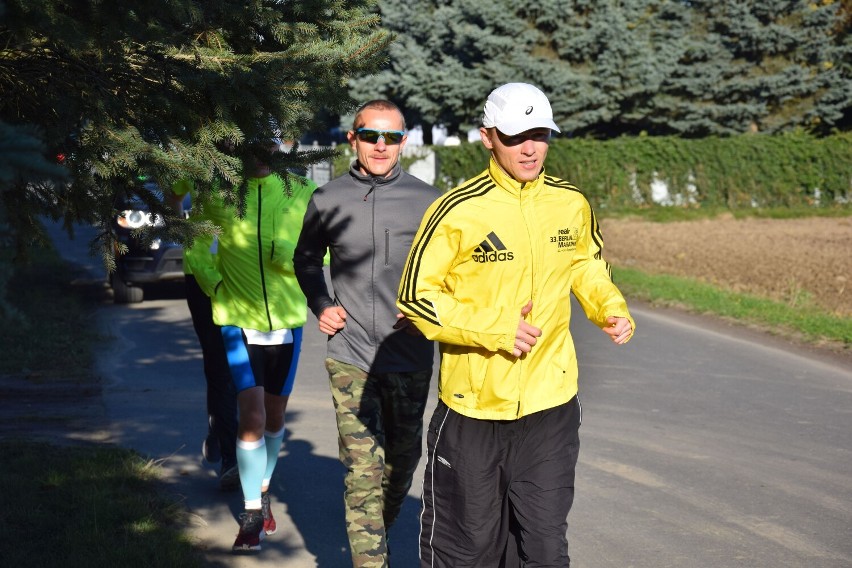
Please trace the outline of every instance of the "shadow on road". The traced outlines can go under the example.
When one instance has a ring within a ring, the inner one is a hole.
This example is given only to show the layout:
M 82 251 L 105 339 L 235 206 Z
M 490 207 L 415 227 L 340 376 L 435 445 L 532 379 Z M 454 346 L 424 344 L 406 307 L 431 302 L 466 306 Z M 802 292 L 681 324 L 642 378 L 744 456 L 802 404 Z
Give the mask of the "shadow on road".
M 315 556 L 318 568 L 335 568 L 349 565 L 351 561 L 345 527 L 343 497 L 345 468 L 337 459 L 315 454 L 313 444 L 304 440 L 291 438 L 289 432 L 271 489 L 276 500 L 285 504 L 289 515 L 305 542 L 305 548 Z M 408 496 L 399 519 L 390 532 L 394 564 L 401 566 L 415 566 L 417 562 L 418 515 L 419 503 L 417 499 Z

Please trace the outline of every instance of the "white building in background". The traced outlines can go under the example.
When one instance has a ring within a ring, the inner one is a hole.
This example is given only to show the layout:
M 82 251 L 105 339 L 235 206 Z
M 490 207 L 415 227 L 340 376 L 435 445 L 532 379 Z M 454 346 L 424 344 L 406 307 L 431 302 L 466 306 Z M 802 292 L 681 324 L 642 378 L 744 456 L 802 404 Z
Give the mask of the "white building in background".
M 415 146 L 423 146 L 423 131 L 421 125 L 417 125 L 407 131 L 408 139 L 406 145 Z
M 433 145 L 457 146 L 461 144 L 461 137 L 454 135 L 449 135 L 447 129 L 443 126 L 439 125 L 432 128 L 432 133 Z M 423 135 L 423 130 L 421 125 L 415 125 L 408 130 L 408 139 L 407 146 L 424 146 Z M 480 140 L 479 129 L 471 129 L 467 134 L 467 142 L 475 142 Z

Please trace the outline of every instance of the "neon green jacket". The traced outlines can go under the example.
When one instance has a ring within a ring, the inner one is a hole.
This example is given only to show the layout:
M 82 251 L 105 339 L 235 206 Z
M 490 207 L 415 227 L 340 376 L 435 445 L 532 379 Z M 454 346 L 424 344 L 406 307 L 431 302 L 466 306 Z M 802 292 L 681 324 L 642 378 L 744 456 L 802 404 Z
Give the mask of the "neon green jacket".
M 308 306 L 295 277 L 292 260 L 308 201 L 316 186 L 312 181 L 289 173 L 292 195 L 288 196 L 284 182 L 276 173 L 262 178 L 247 179 L 246 212 L 242 219 L 237 217 L 234 209 L 223 206 L 215 200 L 208 200 L 203 216 L 221 227 L 216 255 L 210 249 L 213 237 L 201 238 L 185 253 L 185 258 L 200 286 L 212 299 L 214 323 L 264 331 L 298 328 L 305 324 Z
M 182 198 L 189 194 L 191 198 L 190 218 L 196 221 L 207 220 L 221 226 L 222 222 L 216 223 L 216 219 L 210 219 L 211 214 L 221 214 L 225 213 L 221 205 L 221 199 L 215 191 L 205 194 L 205 203 L 200 203 L 201 197 L 196 190 L 193 182 L 188 179 L 181 179 L 172 186 L 172 193 L 176 196 Z M 190 265 L 187 259 L 187 253 L 190 247 L 184 247 L 183 271 L 185 275 L 191 275 L 192 273 Z M 216 247 L 210 239 L 196 239 L 192 246 L 206 246 L 215 249 Z M 218 206 L 211 207 L 206 204 L 210 201 L 216 201 Z M 226 215 L 229 219 L 230 214 Z
M 601 258 L 602 240 L 596 220 L 585 197 L 569 183 L 542 173 L 533 181 L 523 185 L 506 175 L 492 159 L 489 169 L 439 198 L 426 212 L 412 246 L 400 285 L 398 307 L 430 339 L 440 341 L 441 361 L 439 396 L 450 408 L 466 416 L 482 419 L 512 420 L 568 402 L 578 391 L 577 359 L 569 327 L 572 291 L 590 320 L 602 328 L 608 316 L 627 317 L 636 330 L 623 296 L 612 282 L 609 265 Z M 543 330 L 532 351 L 516 359 L 512 353 L 521 310 L 531 299 L 533 306 L 525 321 Z

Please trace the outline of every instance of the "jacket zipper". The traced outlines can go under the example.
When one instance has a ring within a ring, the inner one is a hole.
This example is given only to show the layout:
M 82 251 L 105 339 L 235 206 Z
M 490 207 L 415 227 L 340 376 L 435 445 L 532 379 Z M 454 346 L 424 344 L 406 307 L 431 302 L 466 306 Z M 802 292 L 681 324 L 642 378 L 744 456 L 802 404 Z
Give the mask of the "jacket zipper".
M 375 344 L 377 335 L 376 330 L 376 294 L 375 290 L 376 268 L 376 248 L 377 244 L 376 225 L 376 195 L 374 195 L 371 204 L 371 230 L 373 253 L 373 257 L 371 260 L 371 273 L 370 296 L 372 311 L 372 328 L 370 334 L 371 343 Z M 371 175 L 371 185 L 370 189 L 364 197 L 365 202 L 368 195 L 373 192 L 376 186 L 376 180 Z
M 265 281 L 265 277 L 262 240 L 262 184 L 258 184 L 258 209 L 257 232 L 258 254 L 259 269 L 263 299 L 265 308 L 268 325 L 268 331 L 272 331 L 272 321 L 269 309 L 268 296 Z
M 519 195 L 520 204 L 525 228 L 527 233 L 530 252 L 530 261 L 532 265 L 532 270 L 530 271 L 531 283 L 531 297 L 534 296 L 536 288 L 535 277 L 536 257 L 535 244 L 530 232 L 530 221 L 527 217 L 524 207 L 523 191 L 528 183 L 525 182 L 521 184 Z M 536 305 L 533 297 L 529 298 L 533 303 L 533 310 L 535 310 Z
M 389 266 L 389 251 L 390 243 L 389 245 L 390 237 L 390 232 L 388 228 L 385 228 L 384 232 L 385 234 L 385 261 L 384 263 L 385 267 Z
M 530 251 L 530 261 L 533 267 L 530 271 L 531 283 L 531 296 L 533 296 L 535 291 L 535 264 L 533 240 L 530 235 L 530 225 L 524 210 L 524 206 L 523 191 L 528 183 L 525 182 L 521 184 L 519 194 L 519 205 L 521 209 L 522 217 L 527 234 Z M 524 373 L 525 363 L 522 356 L 518 361 L 519 385 L 519 390 L 523 390 L 523 384 L 522 380 Z M 521 416 L 521 399 L 522 401 L 525 393 L 521 392 L 516 407 L 516 418 Z M 533 312 L 536 307 L 535 302 L 532 297 L 528 299 L 533 302 Z

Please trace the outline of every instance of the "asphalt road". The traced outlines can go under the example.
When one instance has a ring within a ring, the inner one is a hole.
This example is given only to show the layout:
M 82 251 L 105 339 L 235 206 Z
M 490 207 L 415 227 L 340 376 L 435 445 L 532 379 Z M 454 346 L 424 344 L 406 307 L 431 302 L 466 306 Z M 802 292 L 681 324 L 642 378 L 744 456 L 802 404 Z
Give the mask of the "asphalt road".
M 583 420 L 575 505 L 569 517 L 570 549 L 574 568 L 849 568 L 852 561 L 852 358 L 820 358 L 772 338 L 702 318 L 634 306 L 639 333 L 627 346 L 615 347 L 575 309 L 574 330 L 580 361 Z M 180 286 L 170 286 L 149 294 L 142 305 L 104 305 L 98 320 L 112 338 L 103 348 L 99 365 L 112 442 L 138 450 L 163 465 L 166 482 L 194 514 L 191 531 L 204 550 L 210 566 L 244 567 L 265 565 L 332 568 L 350 566 L 343 521 L 342 468 L 338 462 L 332 404 L 323 367 L 324 340 L 310 315 L 305 335 L 302 360 L 287 417 L 288 433 L 272 488 L 279 532 L 266 540 L 260 555 L 234 558 L 230 553 L 242 500 L 238 493 L 219 493 L 214 470 L 200 463 L 200 445 L 206 430 L 201 357 Z M 394 567 L 417 567 L 417 514 L 422 473 L 418 473 L 412 492 L 391 535 Z M 85 241 L 81 237 L 62 254 L 85 263 Z

